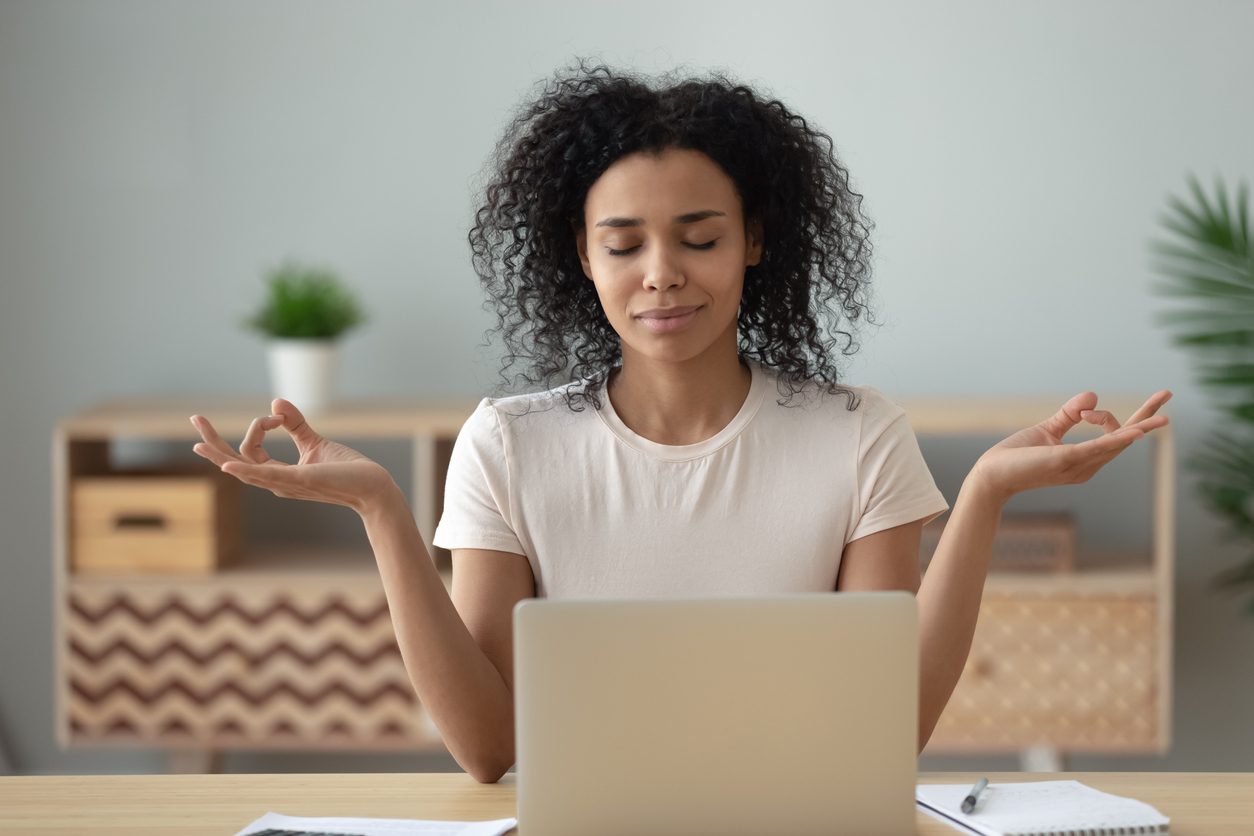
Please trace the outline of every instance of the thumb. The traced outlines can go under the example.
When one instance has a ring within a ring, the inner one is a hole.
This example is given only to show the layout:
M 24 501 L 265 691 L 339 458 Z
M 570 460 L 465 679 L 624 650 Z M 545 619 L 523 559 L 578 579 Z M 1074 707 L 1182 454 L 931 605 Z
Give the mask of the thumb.
M 321 436 L 312 429 L 299 409 L 291 401 L 281 398 L 275 398 L 272 402 L 271 413 L 283 417 L 282 425 L 293 438 L 300 450 L 304 451 L 321 440 Z
M 1081 412 L 1093 409 L 1096 405 L 1098 398 L 1096 392 L 1087 391 L 1078 394 L 1069 399 L 1054 415 L 1041 422 L 1041 426 L 1055 437 L 1060 439 L 1071 429 L 1083 421 Z

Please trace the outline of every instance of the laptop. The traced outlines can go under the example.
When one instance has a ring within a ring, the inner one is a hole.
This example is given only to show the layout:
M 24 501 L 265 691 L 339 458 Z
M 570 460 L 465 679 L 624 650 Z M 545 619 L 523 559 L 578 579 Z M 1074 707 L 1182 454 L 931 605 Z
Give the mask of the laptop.
M 807 834 L 898 834 L 915 832 L 918 708 L 917 604 L 908 592 L 850 592 L 707 598 L 523 600 L 514 609 L 514 682 L 519 836 L 653 836 Z

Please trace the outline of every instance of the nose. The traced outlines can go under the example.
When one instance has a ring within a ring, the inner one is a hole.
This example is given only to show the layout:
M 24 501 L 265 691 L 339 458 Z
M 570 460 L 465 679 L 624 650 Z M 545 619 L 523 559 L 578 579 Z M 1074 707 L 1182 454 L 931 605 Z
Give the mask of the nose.
M 645 268 L 644 284 L 646 288 L 653 290 L 665 290 L 682 287 L 685 281 L 682 270 L 677 266 L 673 257 L 664 247 L 654 247 L 652 256 L 648 261 Z

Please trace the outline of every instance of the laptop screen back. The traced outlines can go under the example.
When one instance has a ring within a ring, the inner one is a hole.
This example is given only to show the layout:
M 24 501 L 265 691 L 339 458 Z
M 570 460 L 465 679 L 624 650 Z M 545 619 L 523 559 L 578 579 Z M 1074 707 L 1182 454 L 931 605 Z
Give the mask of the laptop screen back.
M 917 606 L 914 597 L 904 591 L 683 599 L 525 600 L 514 609 L 516 744 L 519 836 L 563 836 L 567 834 L 808 834 L 913 832 L 918 720 Z

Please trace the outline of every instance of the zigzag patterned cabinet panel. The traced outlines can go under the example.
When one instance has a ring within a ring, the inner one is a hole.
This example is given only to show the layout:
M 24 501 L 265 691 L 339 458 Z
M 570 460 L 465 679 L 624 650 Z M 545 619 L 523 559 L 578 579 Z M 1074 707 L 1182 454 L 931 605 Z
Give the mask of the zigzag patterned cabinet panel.
M 216 584 L 208 587 L 77 582 L 71 586 L 68 604 L 68 724 L 72 741 L 85 744 L 123 741 L 139 744 L 212 748 L 411 749 L 439 746 L 439 738 L 416 699 L 399 654 L 382 591 L 368 588 L 308 590 L 296 596 L 279 586 Z
M 216 474 L 216 469 L 190 452 L 199 436 L 187 416 L 205 414 L 228 442 L 239 443 L 253 418 L 269 410 L 267 398 L 206 396 L 194 398 L 133 398 L 102 403 L 59 422 L 53 436 L 54 643 L 56 656 L 55 733 L 61 746 L 124 746 L 168 749 L 174 769 L 208 767 L 214 753 L 235 749 L 446 751 L 438 731 L 417 699 L 401 659 L 375 560 L 363 535 L 361 548 L 328 548 L 293 542 L 259 544 L 240 539 L 239 558 L 210 572 L 172 574 L 156 571 L 152 565 L 121 562 L 116 570 L 75 571 L 71 553 L 75 539 L 73 488 L 83 477 L 118 477 L 125 468 L 114 467 L 112 443 L 125 438 L 186 444 L 184 461 Z M 442 506 L 444 473 L 453 440 L 478 400 L 459 399 L 442 402 L 342 401 L 319 419 L 319 432 L 350 444 L 358 440 L 399 439 L 410 443 L 413 513 L 446 586 L 451 583 L 449 555 L 429 543 Z M 289 438 L 266 439 L 274 457 L 290 461 L 294 449 Z M 329 506 L 304 502 L 302 512 L 316 515 Z M 260 488 L 243 487 L 243 501 Z

